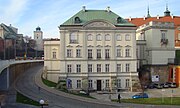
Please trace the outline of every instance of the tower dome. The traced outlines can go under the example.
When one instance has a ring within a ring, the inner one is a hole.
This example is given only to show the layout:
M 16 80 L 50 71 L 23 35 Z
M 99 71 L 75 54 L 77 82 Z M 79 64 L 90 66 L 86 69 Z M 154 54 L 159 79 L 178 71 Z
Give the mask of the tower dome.
M 36 31 L 41 31 L 41 27 L 40 29 L 39 25 L 36 29 Z
M 168 5 L 166 3 L 166 11 L 164 12 L 164 16 L 170 16 L 170 11 L 168 9 Z

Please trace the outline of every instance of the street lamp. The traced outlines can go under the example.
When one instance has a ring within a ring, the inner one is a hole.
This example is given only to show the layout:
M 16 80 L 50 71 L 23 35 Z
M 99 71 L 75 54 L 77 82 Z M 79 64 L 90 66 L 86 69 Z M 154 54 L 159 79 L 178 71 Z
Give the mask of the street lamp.
M 41 106 L 41 108 L 43 108 L 43 106 L 45 102 L 45 101 L 41 99 L 39 102 Z

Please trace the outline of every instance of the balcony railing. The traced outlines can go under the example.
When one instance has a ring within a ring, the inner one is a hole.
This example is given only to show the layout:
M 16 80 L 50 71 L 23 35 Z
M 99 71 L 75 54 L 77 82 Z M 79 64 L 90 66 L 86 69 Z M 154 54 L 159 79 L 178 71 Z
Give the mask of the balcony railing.
M 161 39 L 161 43 L 163 46 L 163 44 L 167 45 L 168 43 L 168 39 Z
M 71 43 L 75 44 L 78 43 L 78 40 L 70 40 L 70 44 Z

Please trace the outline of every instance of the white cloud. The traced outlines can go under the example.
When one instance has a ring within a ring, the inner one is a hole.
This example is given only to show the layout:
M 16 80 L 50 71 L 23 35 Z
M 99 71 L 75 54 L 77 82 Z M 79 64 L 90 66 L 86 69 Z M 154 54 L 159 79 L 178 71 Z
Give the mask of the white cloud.
M 4 14 L 3 12 L 4 20 L 3 18 L 4 22 L 11 23 L 16 23 L 19 19 L 23 13 L 26 9 L 28 1 L 29 0 L 10 0 L 5 9 L 4 10 Z

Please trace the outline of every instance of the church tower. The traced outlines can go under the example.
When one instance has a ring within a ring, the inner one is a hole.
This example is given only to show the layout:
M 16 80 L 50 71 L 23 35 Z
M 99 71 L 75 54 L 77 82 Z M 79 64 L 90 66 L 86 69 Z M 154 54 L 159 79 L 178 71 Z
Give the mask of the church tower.
M 38 26 L 36 29 L 36 31 L 34 31 L 34 39 L 36 42 L 36 50 L 43 51 L 43 32 L 42 32 L 40 27 Z
M 40 27 L 38 26 L 36 29 L 36 31 L 34 31 L 34 39 L 37 40 L 42 40 L 43 38 L 43 32 L 42 32 Z

